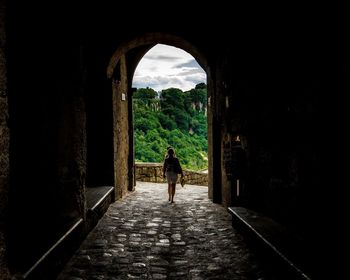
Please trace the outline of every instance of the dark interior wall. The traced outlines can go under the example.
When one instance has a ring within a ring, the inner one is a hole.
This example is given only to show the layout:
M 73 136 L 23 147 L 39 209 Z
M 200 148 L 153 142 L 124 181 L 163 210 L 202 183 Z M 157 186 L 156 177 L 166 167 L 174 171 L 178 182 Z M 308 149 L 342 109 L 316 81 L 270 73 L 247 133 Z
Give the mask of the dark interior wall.
M 87 187 L 93 187 L 106 185 L 115 187 L 116 197 L 118 199 L 124 197 L 129 188 L 132 174 L 128 168 L 130 163 L 129 138 L 129 119 L 128 109 L 130 89 L 128 82 L 128 74 L 126 68 L 125 56 L 117 64 L 112 77 L 107 77 L 107 68 L 114 52 L 118 47 L 124 36 L 117 36 L 118 40 L 112 36 L 101 38 L 97 41 L 87 39 L 86 45 L 89 55 L 87 77 Z M 122 101 L 122 93 L 126 98 Z
M 320 99 L 324 89 L 324 75 L 328 72 L 327 67 L 321 63 L 317 49 L 317 42 L 311 41 L 305 41 L 286 32 L 285 36 L 279 36 L 278 41 L 272 36 L 256 36 L 246 44 L 239 45 L 227 50 L 226 55 L 227 64 L 222 64 L 223 78 L 227 87 L 222 90 L 223 96 L 228 96 L 229 107 L 227 108 L 225 98 L 221 98 L 222 105 L 223 125 L 221 131 L 223 142 L 225 135 L 230 134 L 233 139 L 238 135 L 244 150 L 244 160 L 236 158 L 233 166 L 241 165 L 241 170 L 237 173 L 234 169 L 231 181 L 225 172 L 225 163 L 222 161 L 223 177 L 223 199 L 234 205 L 240 204 L 260 210 L 305 235 L 317 230 L 313 218 L 317 210 L 313 197 L 321 191 L 321 181 L 316 179 L 319 175 L 319 142 L 317 138 L 320 134 L 321 121 L 317 117 L 320 113 Z M 233 196 L 233 201 L 224 193 L 234 192 L 235 182 L 237 178 L 241 179 L 241 195 L 239 199 Z M 232 49 L 236 49 L 240 56 L 236 56 Z M 300 46 L 301 40 L 306 45 Z M 254 47 L 259 43 L 259 48 Z M 233 157 L 238 155 L 233 153 Z
M 7 239 L 10 265 L 12 271 L 26 271 L 45 252 L 76 219 L 84 217 L 85 209 L 84 191 L 86 168 L 86 141 L 84 93 L 84 59 L 82 49 L 77 40 L 70 41 L 69 30 L 60 29 L 49 19 L 34 12 L 29 16 L 46 21 L 46 31 L 34 21 L 26 21 L 28 16 L 21 13 L 27 7 L 10 5 L 7 20 L 7 48 L 10 139 L 10 175 L 9 210 Z
M 8 113 L 7 86 L 7 82 L 5 46 L 6 42 L 5 19 L 5 12 L 6 10 L 5 1 L 0 1 L 0 275 L 5 278 L 9 277 L 7 264 L 6 261 L 6 241 L 5 237 L 6 227 L 6 213 L 8 200 L 9 180 L 9 172 L 10 168 L 9 155 L 9 140 Z
M 214 175 L 217 170 L 213 168 L 218 166 L 216 164 L 214 167 L 214 155 L 218 158 L 221 156 L 214 152 L 214 145 L 217 145 L 216 139 L 213 137 L 218 134 L 216 130 L 213 129 L 214 127 L 215 120 L 213 116 L 213 110 L 211 107 L 213 103 L 214 95 L 215 91 L 214 88 L 215 88 L 213 80 L 213 72 L 209 67 L 209 71 L 207 73 L 207 90 L 208 94 L 207 99 L 208 97 L 207 113 L 208 129 L 207 133 L 208 137 L 208 160 L 208 167 L 208 198 L 214 201 L 222 195 L 216 191 L 214 198 L 214 181 L 216 186 L 220 185 L 221 176 L 214 179 Z M 213 174 L 211 177 L 209 174 Z
M 111 80 L 106 78 L 106 70 L 112 51 L 103 49 L 98 44 L 90 44 L 86 47 L 88 59 L 87 69 L 87 97 L 86 101 L 87 111 L 87 187 L 106 186 L 114 186 L 114 177 L 113 138 L 113 117 L 112 96 L 112 89 Z

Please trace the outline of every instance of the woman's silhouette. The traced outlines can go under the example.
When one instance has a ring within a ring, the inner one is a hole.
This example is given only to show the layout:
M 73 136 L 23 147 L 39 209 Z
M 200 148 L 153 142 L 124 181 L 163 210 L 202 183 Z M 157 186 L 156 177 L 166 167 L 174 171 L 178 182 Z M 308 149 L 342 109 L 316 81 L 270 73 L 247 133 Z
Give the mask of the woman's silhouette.
M 176 186 L 176 183 L 178 178 L 178 174 L 181 174 L 181 178 L 184 176 L 183 173 L 180 163 L 178 159 L 175 154 L 175 152 L 173 148 L 168 148 L 167 153 L 167 155 L 164 160 L 163 169 L 163 177 L 165 177 L 166 176 L 168 184 L 168 188 L 169 200 L 172 204 L 174 202 L 174 198 Z

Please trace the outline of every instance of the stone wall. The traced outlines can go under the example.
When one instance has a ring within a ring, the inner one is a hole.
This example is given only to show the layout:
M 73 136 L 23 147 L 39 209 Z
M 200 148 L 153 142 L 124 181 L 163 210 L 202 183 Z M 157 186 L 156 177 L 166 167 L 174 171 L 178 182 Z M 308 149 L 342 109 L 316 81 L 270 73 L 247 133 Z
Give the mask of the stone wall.
M 5 229 L 4 224 L 5 217 L 4 216 L 7 204 L 8 198 L 9 163 L 9 130 L 7 122 L 8 116 L 7 89 L 6 63 L 4 50 L 5 46 L 5 32 L 4 25 L 5 18 L 4 14 L 5 10 L 5 1 L 0 1 L 0 152 L 1 150 L 0 157 L 0 279 L 7 279 L 8 273 L 7 264 L 5 260 L 5 250 L 6 250 L 4 234 Z
M 162 176 L 162 163 L 136 163 L 136 180 L 139 181 L 151 182 L 160 183 L 164 183 L 165 179 Z M 197 185 L 208 186 L 208 174 L 203 172 L 198 172 L 190 170 L 185 170 L 184 168 L 183 173 L 184 171 L 185 180 L 186 184 L 193 185 Z
M 115 181 L 116 199 L 120 199 L 126 195 L 128 191 L 129 181 L 128 161 L 129 153 L 129 138 L 128 131 L 129 133 L 128 115 L 127 78 L 126 57 L 122 55 L 119 65 L 119 76 L 117 73 L 113 85 L 113 102 L 114 134 L 114 163 Z

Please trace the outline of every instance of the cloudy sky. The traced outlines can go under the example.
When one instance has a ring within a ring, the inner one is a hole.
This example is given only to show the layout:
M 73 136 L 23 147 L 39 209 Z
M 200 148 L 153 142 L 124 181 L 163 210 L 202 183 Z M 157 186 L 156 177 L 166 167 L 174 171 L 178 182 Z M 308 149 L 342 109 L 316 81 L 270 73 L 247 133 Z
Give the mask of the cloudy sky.
M 172 87 L 179 88 L 185 91 L 195 87 L 195 85 L 202 82 L 206 83 L 206 74 L 193 57 L 188 53 L 180 49 L 166 45 L 158 44 L 148 51 L 137 66 L 134 76 L 132 86 L 136 88 L 149 87 L 157 91 L 158 91 Z

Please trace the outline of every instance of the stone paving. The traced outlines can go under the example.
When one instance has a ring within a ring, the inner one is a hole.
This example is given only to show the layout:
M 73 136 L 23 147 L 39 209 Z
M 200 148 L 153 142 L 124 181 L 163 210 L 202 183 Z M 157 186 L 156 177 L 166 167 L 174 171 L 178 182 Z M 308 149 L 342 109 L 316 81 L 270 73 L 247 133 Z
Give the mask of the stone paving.
M 263 267 L 256 256 L 249 250 L 242 237 L 231 225 L 231 216 L 224 207 L 213 203 L 207 198 L 207 187 L 187 185 L 183 188 L 178 184 L 174 204 L 168 203 L 167 184 L 161 184 L 138 182 L 135 192 L 112 204 L 104 216 L 89 235 L 58 277 L 59 280 L 138 279 L 254 279 L 264 280 L 268 279 Z

